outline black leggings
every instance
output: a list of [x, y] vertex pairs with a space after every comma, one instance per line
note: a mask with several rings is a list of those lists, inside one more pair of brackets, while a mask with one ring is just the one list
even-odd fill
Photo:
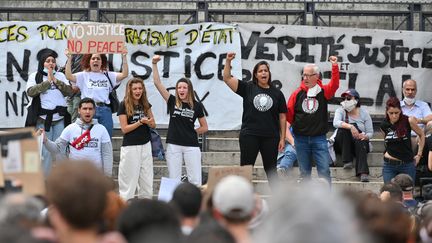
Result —
[[252, 135], [242, 134], [240, 132], [239, 141], [241, 155], [240, 162], [240, 166], [249, 165], [255, 165], [256, 159], [259, 151], [261, 153], [264, 169], [270, 184], [273, 184], [274, 180], [276, 180], [276, 170], [278, 150], [278, 146], [280, 138], [278, 137], [265, 137]]
[[353, 138], [351, 131], [347, 129], [340, 128], [337, 130], [337, 134], [335, 138], [335, 142], [334, 146], [335, 152], [342, 155], [342, 161], [345, 163], [349, 162], [353, 162], [354, 155], [356, 158], [355, 168], [357, 176], [361, 174], [369, 174], [369, 169], [367, 161], [367, 155], [369, 151], [369, 140], [358, 140]]

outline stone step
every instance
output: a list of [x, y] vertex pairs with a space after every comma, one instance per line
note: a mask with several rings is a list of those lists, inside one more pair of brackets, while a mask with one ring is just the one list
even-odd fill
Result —
[[[240, 152], [202, 152], [202, 166], [211, 165], [217, 165], [221, 166], [223, 165], [227, 166], [234, 165], [239, 165], [240, 159]], [[368, 154], [368, 163], [370, 167], [381, 167], [383, 164], [383, 154], [380, 152], [373, 152]], [[116, 150], [114, 152], [114, 164], [118, 163], [120, 158], [120, 151]], [[256, 165], [262, 165], [262, 160], [260, 155], [257, 155]], [[159, 161], [155, 160], [155, 163], [167, 163], [164, 161]], [[340, 159], [337, 160], [340, 161]]]
[[[373, 181], [366, 183], [355, 181], [332, 181], [332, 190], [343, 190], [345, 189], [357, 191], [371, 191], [375, 193], [379, 193], [380, 188], [384, 185], [382, 181]], [[253, 184], [255, 193], [256, 193], [262, 196], [267, 196], [271, 195], [271, 191], [267, 180], [253, 180], [252, 182]], [[158, 195], [159, 190], [160, 186], [160, 179], [154, 179], [153, 189], [154, 195]], [[286, 184], [288, 187], [292, 182], [287, 181]], [[282, 185], [286, 182], [281, 181]]]
[[[337, 181], [358, 181], [358, 179], [355, 175], [355, 169], [347, 170], [340, 167], [330, 167], [332, 180]], [[168, 169], [166, 165], [154, 164], [154, 178], [159, 179], [162, 177], [168, 177]], [[369, 176], [371, 181], [382, 181], [382, 168], [378, 167], [371, 167]], [[260, 180], [267, 180], [266, 174], [262, 166], [255, 166], [253, 170], [253, 179]], [[292, 174], [292, 178], [298, 178], [300, 173], [298, 167], [294, 167]], [[118, 165], [113, 166], [113, 175], [116, 179], [118, 175]], [[209, 170], [212, 166], [203, 166], [202, 171], [207, 174]], [[317, 178], [317, 173], [315, 167], [312, 171], [312, 176]], [[186, 169], [183, 165], [182, 171], [183, 170], [182, 174], [186, 175]]]
[[[214, 152], [221, 151], [234, 151], [232, 152], [240, 151], [239, 145], [238, 138], [224, 138], [208, 137], [206, 141], [207, 145], [206, 146], [206, 151], [216, 151]], [[384, 151], [384, 143], [383, 139], [371, 139], [371, 142], [373, 147], [373, 151], [376, 152], [380, 152]], [[114, 136], [112, 141], [114, 150], [119, 150], [121, 146], [122, 142], [122, 137], [120, 137], [116, 136], [115, 138]], [[161, 137], [164, 146], [166, 149], [166, 141], [165, 137]]]

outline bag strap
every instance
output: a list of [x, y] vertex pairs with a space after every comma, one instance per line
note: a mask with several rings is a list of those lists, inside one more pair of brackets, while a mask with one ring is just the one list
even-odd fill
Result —
[[110, 78], [108, 74], [108, 72], [103, 72], [106, 77], [107, 77], [112, 88], [112, 91], [114, 91], [120, 86], [118, 85], [115, 87], [114, 87]]

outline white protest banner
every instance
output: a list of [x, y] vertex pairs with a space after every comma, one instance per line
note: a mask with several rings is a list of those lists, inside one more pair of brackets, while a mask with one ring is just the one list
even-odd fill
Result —
[[[117, 92], [119, 99], [123, 99], [127, 80], [133, 76], [144, 79], [148, 96], [157, 125], [167, 127], [168, 121], [166, 103], [153, 85], [151, 65], [151, 57], [156, 54], [161, 56], [162, 60], [159, 64], [160, 75], [163, 83], [173, 95], [176, 82], [182, 77], [190, 78], [194, 86], [196, 97], [204, 106], [209, 128], [215, 130], [239, 129], [241, 124], [242, 102], [241, 98], [229, 89], [222, 79], [222, 73], [225, 56], [228, 51], [240, 52], [240, 36], [233, 25], [214, 23], [204, 23], [188, 25], [147, 26], [124, 26], [124, 38], [128, 52], [128, 59], [130, 75], [128, 79], [124, 80]], [[70, 22], [0, 22], [0, 59], [5, 64], [0, 67], [0, 111], [1, 117], [0, 128], [19, 127], [24, 126], [26, 114], [26, 107], [30, 100], [25, 91], [29, 74], [37, 71], [38, 61], [36, 57], [39, 51], [45, 48], [50, 48], [58, 53], [57, 66], [65, 65], [66, 57], [63, 53], [67, 46], [68, 33], [66, 26], [74, 23]], [[121, 67], [121, 54], [108, 54], [110, 70], [119, 71]], [[239, 57], [232, 63], [234, 76], [241, 77], [241, 61]], [[114, 114], [114, 122], [118, 127], [118, 117]]]
[[[431, 83], [432, 71], [432, 36], [430, 32], [395, 31], [345, 28], [278, 25], [264, 24], [237, 24], [242, 37], [242, 67], [245, 80], [251, 80], [251, 70], [258, 61], [264, 60], [269, 61], [273, 82], [282, 89], [287, 100], [290, 95], [300, 84], [302, 70], [305, 64], [314, 63], [320, 67], [324, 83], [328, 82], [330, 78], [331, 65], [327, 60], [330, 55], [335, 55], [339, 57], [341, 77], [340, 87], [336, 93], [337, 98], [348, 88], [356, 88], [361, 97], [362, 105], [368, 109], [371, 114], [379, 114], [384, 115], [385, 103], [388, 97], [395, 95], [400, 98], [402, 94], [402, 81], [411, 78], [417, 81], [417, 98], [432, 103], [432, 87]], [[329, 105], [329, 110], [334, 111], [338, 106], [337, 100], [333, 100], [334, 105]]]
[[104, 54], [115, 53], [122, 53], [124, 46], [124, 25], [118, 24], [92, 23], [87, 23], [83, 24], [73, 24], [67, 25], [67, 34], [68, 32], [67, 47], [71, 54], [106, 53]]

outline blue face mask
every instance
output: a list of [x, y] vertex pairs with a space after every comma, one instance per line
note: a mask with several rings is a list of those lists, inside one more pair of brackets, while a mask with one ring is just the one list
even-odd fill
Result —
[[[44, 72], [48, 74], [49, 70], [46, 68], [44, 68], [43, 71]], [[53, 70], [53, 76], [56, 72], [56, 70]]]

